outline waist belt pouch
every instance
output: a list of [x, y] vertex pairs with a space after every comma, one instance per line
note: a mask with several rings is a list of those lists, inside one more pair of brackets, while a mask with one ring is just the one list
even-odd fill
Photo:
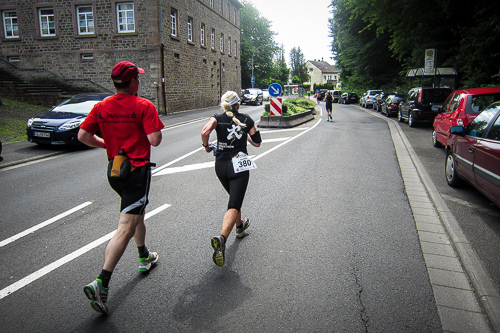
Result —
[[125, 155], [121, 155], [119, 154], [109, 161], [108, 166], [108, 177], [117, 177], [121, 179], [127, 178], [132, 171], [135, 170], [135, 167], [131, 165], [129, 158]]

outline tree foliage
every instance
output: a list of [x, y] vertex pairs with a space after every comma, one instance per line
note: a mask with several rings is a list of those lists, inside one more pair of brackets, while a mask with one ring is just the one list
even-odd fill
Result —
[[306, 61], [300, 47], [294, 48], [290, 52], [290, 63], [292, 79], [292, 83], [301, 83], [309, 81], [310, 78], [307, 69], [306, 65]]
[[274, 67], [273, 60], [275, 48], [277, 48], [273, 40], [275, 33], [271, 31], [271, 22], [265, 18], [261, 17], [257, 9], [253, 7], [251, 3], [245, 0], [241, 12], [241, 50], [240, 54], [242, 78], [242, 87], [251, 87], [252, 65], [254, 66], [255, 86], [259, 87], [263, 85], [263, 81], [268, 81]]
[[391, 1], [379, 0], [332, 0], [331, 5], [333, 17], [330, 21], [333, 54], [338, 68], [341, 72], [343, 88], [360, 92], [369, 88], [395, 89], [417, 83], [405, 79], [406, 69], [424, 67], [424, 50], [428, 48], [437, 48], [437, 67], [454, 67], [459, 73], [459, 86], [480, 86], [500, 84], [500, 75], [498, 65], [500, 58], [500, 30], [498, 14], [500, 7], [500, 1], [480, 0], [473, 2], [462, 0], [395, 0]]

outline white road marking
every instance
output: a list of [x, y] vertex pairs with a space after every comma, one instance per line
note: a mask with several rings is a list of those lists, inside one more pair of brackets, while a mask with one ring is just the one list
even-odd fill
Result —
[[154, 176], [157, 176], [170, 174], [189, 171], [197, 170], [201, 169], [210, 168], [215, 166], [215, 161], [210, 161], [212, 162], [207, 162], [188, 165], [179, 167], [165, 168], [160, 171], [155, 173]]
[[319, 118], [319, 120], [313, 126], [306, 130], [296, 135], [276, 146], [253, 158], [254, 162], [255, 161], [264, 156], [281, 147], [292, 141], [297, 138], [308, 132], [318, 126], [319, 124], [322, 120], [322, 118]]
[[[33, 282], [56, 269], [91, 250], [112, 238], [116, 231], [115, 229], [114, 231], [75, 251], [56, 261], [49, 265], [44, 267], [22, 279], [1, 290], [0, 291], [0, 299], [1, 299], [28, 285]], [[171, 206], [169, 204], [165, 204], [146, 214], [144, 219], [147, 219]]]
[[57, 221], [83, 208], [93, 203], [91, 202], [86, 202], [78, 206], [56, 216], [46, 221], [32, 227], [26, 230], [4, 240], [0, 242], [0, 248], [23, 237], [36, 231]]
[[1, 167], [0, 172], [2, 172], [18, 168], [31, 165], [34, 164], [51, 160], [57, 158], [66, 156], [71, 154], [73, 153], [62, 153], [64, 154], [60, 154], [53, 156], [44, 158], [32, 161], [26, 162], [8, 167], [2, 168]]

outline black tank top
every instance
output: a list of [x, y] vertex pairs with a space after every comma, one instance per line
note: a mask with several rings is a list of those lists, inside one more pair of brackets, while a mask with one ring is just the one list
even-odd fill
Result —
[[237, 112], [233, 112], [233, 115], [243, 124], [247, 126], [243, 127], [233, 122], [231, 117], [230, 117], [225, 113], [212, 115], [217, 121], [216, 131], [218, 144], [217, 145], [216, 159], [221, 160], [225, 160], [230, 159], [240, 151], [247, 154], [247, 135], [250, 129], [254, 127], [254, 122], [248, 115]]

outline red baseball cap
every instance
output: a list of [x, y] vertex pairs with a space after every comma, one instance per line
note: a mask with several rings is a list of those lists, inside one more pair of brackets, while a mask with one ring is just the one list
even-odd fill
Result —
[[139, 74], [145, 74], [145, 71], [143, 69], [136, 66], [132, 63], [128, 61], [121, 61], [114, 66], [111, 77], [114, 82], [120, 83], [127, 82], [135, 78]]

